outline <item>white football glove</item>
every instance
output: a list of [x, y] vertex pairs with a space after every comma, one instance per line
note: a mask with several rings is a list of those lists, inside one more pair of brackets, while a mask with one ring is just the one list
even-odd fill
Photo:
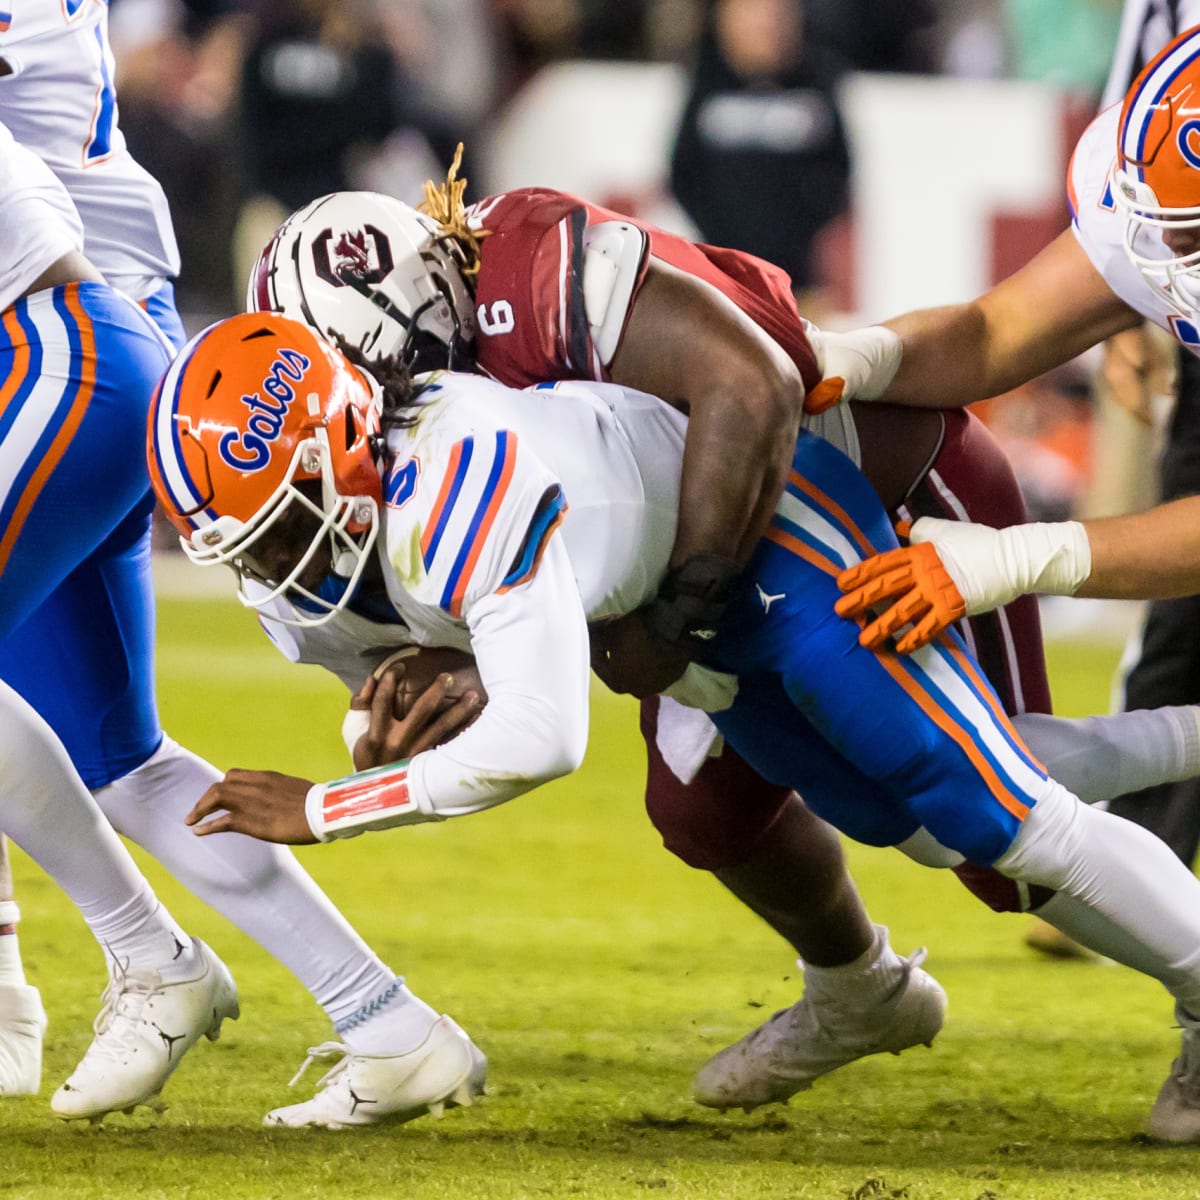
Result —
[[805, 320], [806, 332], [822, 375], [822, 381], [806, 396], [805, 411], [816, 414], [849, 399], [868, 400], [880, 398], [891, 383], [900, 365], [903, 349], [901, 337], [884, 326], [866, 327], [843, 333], [822, 330]]

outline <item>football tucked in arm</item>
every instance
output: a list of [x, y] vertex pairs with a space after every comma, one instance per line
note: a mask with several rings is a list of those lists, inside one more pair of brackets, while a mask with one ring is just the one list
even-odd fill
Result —
[[403, 668], [395, 695], [394, 710], [397, 720], [406, 717], [417, 698], [442, 674], [448, 674], [452, 679], [441, 709], [446, 709], [468, 692], [477, 692], [482, 705], [487, 703], [487, 696], [473, 657], [464, 651], [443, 647], [405, 647], [380, 663], [373, 672], [376, 679], [381, 679], [386, 672], [398, 666]]

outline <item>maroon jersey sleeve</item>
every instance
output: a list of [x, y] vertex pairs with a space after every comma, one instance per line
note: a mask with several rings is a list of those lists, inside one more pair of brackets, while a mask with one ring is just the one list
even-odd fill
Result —
[[[524, 189], [487, 198], [469, 209], [470, 224], [484, 233], [476, 292], [478, 329], [475, 355], [480, 368], [511, 387], [564, 378], [608, 379], [608, 372], [601, 362], [589, 332], [582, 286], [584, 235], [589, 226], [608, 221], [622, 221], [640, 228], [647, 237], [648, 254], [715, 285], [782, 346], [799, 368], [806, 387], [812, 388], [820, 376], [793, 298], [789, 276], [777, 267], [741, 252], [697, 244], [564, 193], [543, 189]], [[632, 312], [645, 271], [645, 260], [629, 305]]]

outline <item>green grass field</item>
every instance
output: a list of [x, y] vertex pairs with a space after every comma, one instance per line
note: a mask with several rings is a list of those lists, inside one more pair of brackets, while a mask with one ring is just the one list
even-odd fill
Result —
[[[812, 1198], [822, 1200], [1136, 1200], [1200, 1196], [1199, 1151], [1154, 1148], [1138, 1135], [1177, 1045], [1167, 997], [1157, 985], [1114, 966], [1046, 963], [1021, 945], [1022, 920], [989, 914], [947, 874], [922, 870], [893, 853], [852, 848], [852, 866], [873, 913], [902, 952], [927, 943], [930, 967], [951, 993], [950, 1018], [934, 1048], [858, 1063], [784, 1106], [722, 1117], [689, 1101], [690, 1076], [706, 1057], [797, 996], [797, 971], [784, 945], [706, 876], [690, 871], [662, 851], [640, 808], [643, 758], [632, 705], [597, 694], [589, 760], [578, 776], [484, 816], [304, 850], [302, 859], [362, 933], [421, 995], [458, 1018], [490, 1056], [490, 1093], [483, 1105], [400, 1127], [345, 1133], [264, 1130], [266, 1109], [307, 1095], [317, 1068], [290, 1094], [286, 1086], [308, 1047], [329, 1036], [322, 1014], [287, 973], [143, 858], [147, 872], [175, 913], [223, 954], [240, 983], [243, 1015], [215, 1045], [200, 1044], [166, 1089], [167, 1113], [109, 1117], [101, 1127], [62, 1125], [49, 1114], [48, 1098], [86, 1046], [103, 981], [103, 960], [73, 908], [22, 857], [17, 862], [24, 956], [51, 1015], [43, 1096], [2, 1105], [0, 1197], [444, 1198], [583, 1197]], [[164, 599], [161, 615], [161, 699], [165, 724], [178, 739], [216, 762], [328, 777], [343, 770], [340, 687], [313, 670], [288, 667], [259, 634], [251, 617], [225, 601]], [[1074, 644], [1055, 649], [1054, 674], [1062, 711], [1103, 710], [1116, 648]]]

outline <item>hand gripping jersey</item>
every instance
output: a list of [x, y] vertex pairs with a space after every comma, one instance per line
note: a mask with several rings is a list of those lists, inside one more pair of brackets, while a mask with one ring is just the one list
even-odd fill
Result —
[[[1150, 320], [1168, 330], [1188, 351], [1200, 356], [1200, 325], [1194, 317], [1174, 306], [1164, 292], [1151, 286], [1131, 261], [1124, 247], [1126, 215], [1119, 209], [1113, 197], [1117, 137], [1122, 108], [1118, 104], [1098, 114], [1077, 143], [1068, 172], [1068, 191], [1074, 232], [1092, 264], [1120, 299]], [[1172, 256], [1165, 245], [1158, 245], [1164, 262]], [[1143, 242], [1144, 253], [1151, 244]]]
[[148, 297], [167, 278], [179, 274], [179, 256], [163, 189], [131, 156], [118, 126], [113, 57], [108, 41], [106, 0], [21, 0], [0, 10], [0, 57], [9, 69], [0, 79], [0, 117], [16, 138], [43, 159], [65, 185], [81, 215], [86, 232], [85, 253], [110, 284], [139, 301]]

